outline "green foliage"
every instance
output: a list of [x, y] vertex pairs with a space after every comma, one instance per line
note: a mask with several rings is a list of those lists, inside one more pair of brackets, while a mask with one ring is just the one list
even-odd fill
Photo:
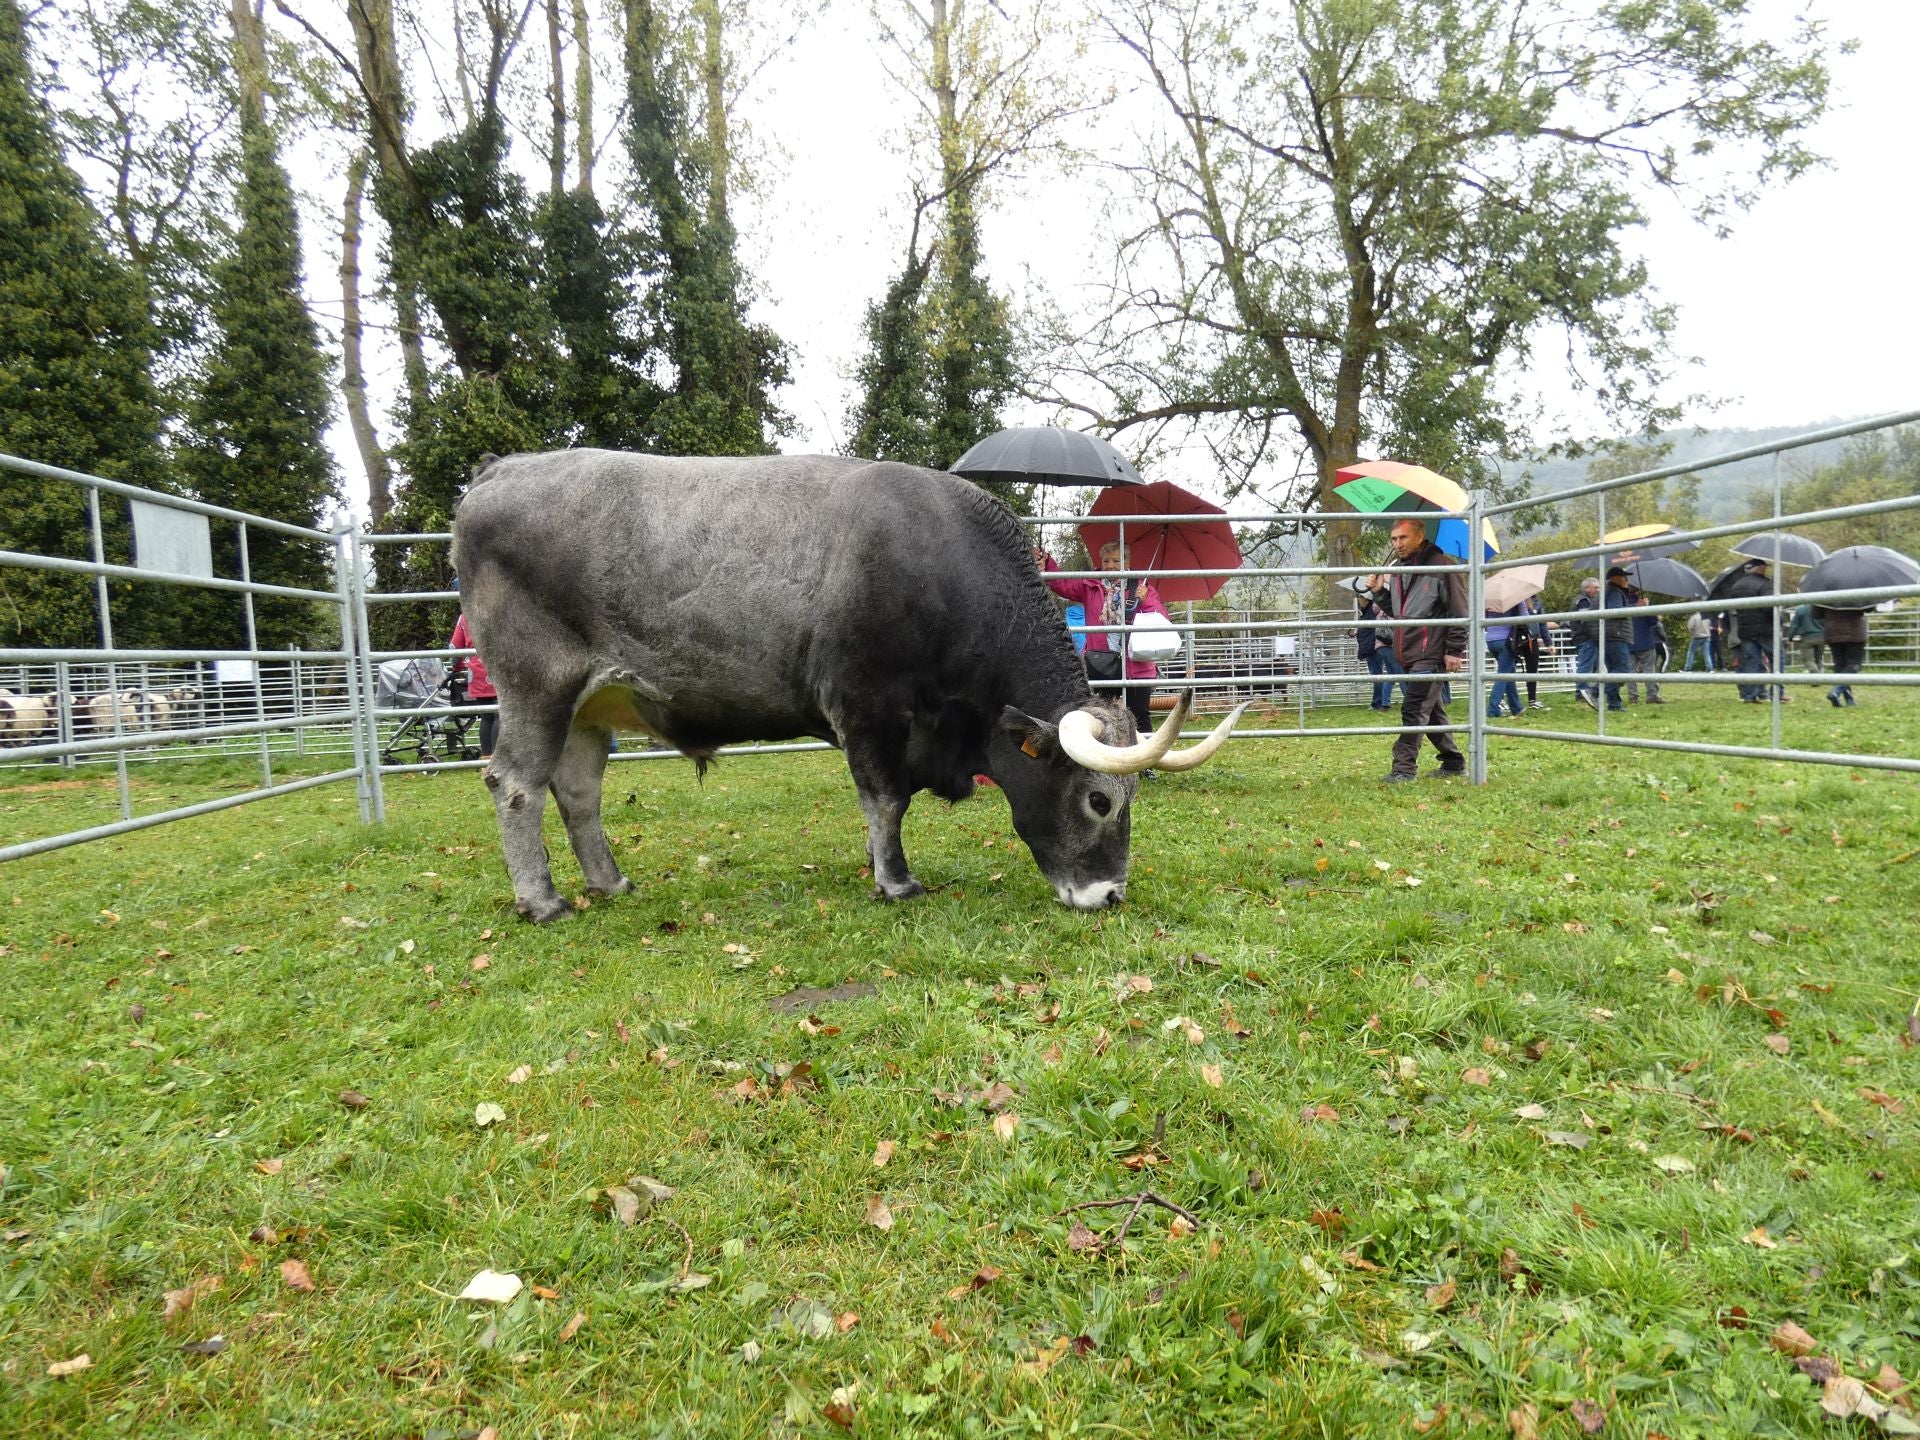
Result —
[[628, 112], [623, 136], [632, 168], [631, 193], [642, 268], [656, 280], [648, 303], [656, 341], [670, 375], [654, 416], [654, 449], [667, 454], [771, 454], [774, 437], [788, 432], [792, 423], [772, 397], [788, 376], [787, 346], [769, 328], [748, 322], [749, 286], [738, 261], [735, 229], [709, 183], [723, 158], [710, 148], [722, 138], [697, 134], [688, 115], [685, 44], [669, 17], [649, 0], [626, 0], [625, 72]]
[[[317, 528], [340, 491], [325, 432], [332, 412], [329, 368], [301, 294], [302, 266], [293, 193], [270, 130], [258, 120], [247, 127], [237, 201], [239, 226], [229, 249], [213, 265], [210, 310], [215, 335], [191, 405], [181, 469], [196, 494], [209, 503]], [[329, 548], [254, 527], [248, 534], [248, 571], [255, 581], [309, 589], [332, 589]], [[256, 635], [260, 648], [279, 649], [316, 638], [337, 645], [339, 635], [311, 637], [312, 613], [307, 602], [265, 596], [254, 599]], [[237, 603], [227, 602], [206, 618], [202, 642], [221, 648], [247, 648], [243, 615]], [[234, 527], [215, 525], [215, 572], [236, 578], [241, 572]]]
[[1097, 361], [1126, 412], [1112, 422], [1226, 421], [1222, 450], [1252, 468], [1279, 433], [1299, 432], [1316, 464], [1309, 491], [1330, 485], [1333, 469], [1366, 451], [1412, 458], [1484, 489], [1497, 484], [1486, 457], [1525, 452], [1525, 416], [1510, 404], [1504, 377], [1557, 351], [1622, 431], [1636, 431], [1670, 413], [1665, 395], [1673, 317], [1632, 245], [1652, 192], [1667, 192], [1714, 226], [1815, 162], [1802, 138], [1825, 107], [1827, 80], [1820, 26], [1805, 22], [1779, 45], [1754, 38], [1743, 0], [1667, 0], [1597, 7], [1580, 17], [1522, 2], [1309, 0], [1279, 9], [1240, 0], [1221, 6], [1123, 0], [1107, 7], [1116, 33], [1163, 96], [1167, 125], [1160, 144], [1130, 169], [1137, 177], [1143, 222], [1122, 245], [1123, 274], [1133, 277], [1107, 321]]
[[[17, 0], [0, 0], [0, 452], [141, 485], [165, 486], [165, 466], [159, 445], [160, 411], [149, 367], [153, 337], [142, 280], [104, 245], [99, 221], [62, 153], [30, 69], [24, 25]], [[0, 580], [0, 640], [12, 645], [83, 646], [99, 643], [92, 584], [10, 568]], [[0, 492], [0, 548], [82, 558], [90, 555], [84, 491], [63, 484], [8, 476]], [[147, 607], [128, 607], [131, 586], [119, 581], [109, 588], [126, 613], [115, 641], [137, 641], [150, 626]], [[109, 560], [126, 561], [127, 529], [122, 502], [110, 500], [102, 506]]]
[[[1784, 484], [1781, 504], [1785, 513], [1803, 512], [1920, 495], [1920, 426], [1907, 426], [1891, 431], [1874, 432], [1849, 441], [1841, 460]], [[1792, 526], [1793, 532], [1806, 534], [1830, 550], [1858, 544], [1881, 545], [1920, 559], [1920, 509], [1909, 509], [1849, 519]], [[1751, 517], [1772, 514], [1771, 495], [1762, 500], [1757, 497], [1748, 510]]]

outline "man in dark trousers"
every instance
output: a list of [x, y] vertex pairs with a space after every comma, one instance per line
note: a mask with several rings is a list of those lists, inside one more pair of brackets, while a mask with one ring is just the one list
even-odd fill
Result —
[[[1421, 735], [1414, 727], [1448, 724], [1442, 681], [1415, 678], [1461, 671], [1466, 663], [1467, 630], [1464, 624], [1428, 624], [1393, 627], [1389, 632], [1395, 657], [1409, 678], [1403, 683], [1402, 724], [1406, 728], [1393, 746], [1392, 771], [1383, 779], [1389, 783], [1415, 780]], [[1457, 572], [1448, 574], [1377, 574], [1367, 579], [1375, 604], [1389, 617], [1418, 621], [1464, 620], [1467, 610], [1465, 577]], [[1427, 539], [1424, 521], [1404, 517], [1393, 524], [1390, 535], [1395, 567], [1444, 565], [1456, 562]], [[1436, 775], [1453, 776], [1465, 773], [1466, 758], [1448, 732], [1430, 735], [1441, 761]]]
[[[1773, 611], [1762, 606], [1732, 612], [1738, 643], [1738, 671], [1743, 674], [1758, 674], [1778, 671], [1778, 657], [1773, 644]], [[1722, 599], [1754, 599], [1773, 595], [1773, 585], [1766, 562], [1758, 559], [1747, 559], [1739, 572], [1718, 591]], [[1764, 704], [1769, 697], [1769, 686], [1762, 684], [1743, 683], [1738, 687], [1742, 703]], [[1779, 687], [1773, 687], [1779, 691], [1782, 704], [1790, 700]]]

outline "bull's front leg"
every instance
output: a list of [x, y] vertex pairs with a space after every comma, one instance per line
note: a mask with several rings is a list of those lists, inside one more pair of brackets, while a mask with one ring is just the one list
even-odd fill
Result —
[[873, 740], [849, 738], [843, 742], [867, 824], [867, 849], [875, 886], [875, 898], [900, 901], [925, 894], [925, 888], [911, 873], [901, 842], [901, 825], [912, 796], [897, 748]]

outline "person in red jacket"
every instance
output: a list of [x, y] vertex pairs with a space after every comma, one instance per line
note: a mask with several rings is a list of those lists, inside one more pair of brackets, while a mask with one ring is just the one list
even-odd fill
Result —
[[[466, 695], [469, 702], [495, 702], [498, 694], [479, 654], [455, 660], [453, 670], [457, 674], [464, 670], [467, 677]], [[490, 759], [493, 753], [498, 726], [498, 716], [495, 710], [480, 716], [480, 747], [483, 759]], [[451, 647], [457, 649], [474, 648], [474, 641], [463, 611], [458, 617], [450, 642]]]
[[[1057, 578], [1047, 572], [1044, 583], [1068, 601], [1083, 604], [1090, 625], [1130, 625], [1142, 609], [1171, 618], [1155, 587], [1142, 580]], [[1088, 632], [1083, 659], [1091, 679], [1145, 680], [1148, 684], [1130, 684], [1123, 690], [1124, 702], [1142, 736], [1153, 730], [1150, 714], [1151, 683], [1159, 674], [1156, 663], [1124, 655], [1124, 636], [1113, 632]], [[1101, 571], [1120, 571], [1122, 552], [1118, 543], [1108, 542], [1098, 553], [1097, 562]], [[1044, 572], [1057, 571], [1059, 567], [1045, 548], [1035, 547], [1035, 557]]]

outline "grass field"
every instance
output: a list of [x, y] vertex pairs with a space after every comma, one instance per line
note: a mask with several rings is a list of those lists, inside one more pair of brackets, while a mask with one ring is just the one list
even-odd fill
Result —
[[[1920, 1367], [1919, 776], [1520, 742], [1495, 746], [1492, 784], [1383, 787], [1384, 737], [1237, 744], [1195, 774], [1148, 782], [1135, 808], [1133, 878], [1124, 910], [1085, 916], [1055, 905], [994, 791], [953, 809], [923, 799], [907, 822], [908, 853], [935, 894], [895, 908], [868, 899], [858, 807], [837, 755], [730, 760], [700, 785], [684, 762], [619, 765], [608, 779], [607, 828], [638, 891], [544, 929], [514, 919], [489, 805], [471, 773], [391, 781], [387, 827], [361, 827], [350, 788], [337, 786], [9, 865], [0, 876], [0, 1434], [13, 1435], [583, 1436], [878, 1435], [1796, 1435], [1920, 1431], [1893, 1395]], [[1788, 746], [1920, 755], [1920, 698], [1863, 691], [1860, 709], [1834, 712], [1803, 688], [1786, 721]], [[0, 771], [0, 829], [11, 838], [97, 823], [113, 810], [112, 774], [66, 783]], [[1615, 729], [1718, 741], [1763, 741], [1766, 712], [1675, 686], [1676, 704], [1630, 712]], [[136, 803], [150, 811], [247, 786], [237, 764], [135, 772]], [[514, 1273], [527, 1287], [503, 1306], [455, 1299], [481, 1269]], [[1591, 724], [1562, 697], [1536, 723]], [[549, 817], [563, 889], [578, 877]], [[1161, 1204], [1070, 1208], [1152, 1192]]]

